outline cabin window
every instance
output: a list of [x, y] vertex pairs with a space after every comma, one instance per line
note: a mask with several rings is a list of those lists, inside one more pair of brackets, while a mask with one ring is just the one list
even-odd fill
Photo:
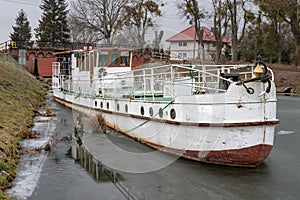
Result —
[[151, 106], [149, 109], [149, 113], [152, 118], [153, 116], [153, 108]]
[[90, 52], [90, 60], [89, 64], [90, 62], [89, 69], [93, 69], [94, 67], [94, 52]]
[[120, 106], [121, 105], [117, 104], [117, 111], [120, 111]]
[[111, 60], [110, 64], [113, 65], [118, 65], [118, 52], [117, 51], [113, 51], [112, 53], [111, 51]]
[[101, 66], [108, 66], [108, 51], [101, 51], [99, 56], [100, 62], [99, 61], [100, 65]]
[[163, 109], [161, 107], [159, 110], [159, 117], [162, 118], [163, 118]]
[[97, 67], [100, 67], [101, 66], [100, 59], [100, 54], [102, 53], [98, 52], [97, 53]]
[[98, 52], [94, 52], [94, 60], [93, 58], [94, 62], [94, 67], [98, 67], [97, 64], [98, 57], [97, 59], [98, 55]]
[[76, 66], [78, 69], [81, 65], [81, 53], [80, 52], [76, 52], [77, 56], [76, 57], [77, 63], [76, 61]]
[[129, 66], [129, 52], [121, 52], [121, 61], [120, 66]]
[[176, 118], [176, 113], [175, 109], [171, 109], [170, 113], [171, 119], [175, 120], [174, 119]]
[[86, 53], [86, 64], [84, 70], [85, 71], [89, 71], [90, 59], [90, 55], [89, 54], [91, 53]]
[[144, 116], [144, 107], [142, 106], [140, 111], [142, 116]]
[[85, 57], [86, 53], [82, 53], [81, 60], [81, 65], [78, 67], [80, 67], [80, 71], [83, 71], [85, 67]]

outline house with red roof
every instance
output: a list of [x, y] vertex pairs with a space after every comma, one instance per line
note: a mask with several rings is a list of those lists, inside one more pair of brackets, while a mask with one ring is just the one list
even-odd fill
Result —
[[[178, 33], [171, 37], [165, 41], [170, 42], [170, 49], [171, 57], [175, 58], [186, 59], [194, 59], [198, 57], [199, 56], [198, 43], [199, 39], [197, 34], [196, 33], [194, 24], [186, 29]], [[216, 51], [216, 39], [214, 35], [213, 31], [212, 31], [206, 27], [202, 26], [201, 28], [203, 32], [203, 42], [205, 53], [205, 58], [208, 59], [208, 57], [214, 56], [214, 55]], [[231, 48], [231, 41], [227, 38], [223, 38], [223, 48], [227, 47]]]

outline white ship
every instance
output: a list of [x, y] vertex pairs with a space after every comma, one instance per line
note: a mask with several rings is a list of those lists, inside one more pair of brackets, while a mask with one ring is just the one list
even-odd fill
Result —
[[101, 48], [88, 51], [78, 50], [59, 53], [53, 65], [52, 85], [56, 101], [81, 112], [90, 112], [101, 113], [105, 120], [107, 125], [134, 139], [159, 150], [174, 154], [190, 159], [211, 163], [235, 166], [254, 167], [262, 163], [272, 150], [274, 139], [275, 125], [279, 122], [276, 116], [276, 92], [273, 73], [263, 62], [257, 61], [254, 66], [244, 65], [208, 65], [186, 64], [168, 64], [158, 65], [157, 62], [133, 69], [144, 57], [135, 56], [130, 49], [122, 48]]

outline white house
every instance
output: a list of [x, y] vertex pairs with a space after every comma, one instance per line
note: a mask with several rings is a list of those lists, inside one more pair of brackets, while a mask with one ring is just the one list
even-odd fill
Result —
[[[183, 59], [194, 59], [198, 57], [199, 57], [198, 43], [197, 42], [199, 39], [197, 35], [195, 30], [195, 26], [193, 25], [182, 31], [178, 33], [166, 40], [168, 42], [170, 42], [170, 49], [171, 57], [175, 57]], [[216, 49], [216, 39], [212, 31], [206, 27], [202, 26], [201, 28], [203, 32], [203, 42], [205, 53], [205, 57], [207, 60], [209, 56], [214, 56]], [[231, 46], [231, 42], [228, 38], [223, 38], [223, 46]]]

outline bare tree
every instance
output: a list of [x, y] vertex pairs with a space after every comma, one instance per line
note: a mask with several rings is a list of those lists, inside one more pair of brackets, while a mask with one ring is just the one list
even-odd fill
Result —
[[213, 9], [214, 11], [213, 15], [214, 27], [213, 31], [216, 39], [216, 47], [215, 62], [220, 63], [223, 45], [223, 39], [226, 35], [227, 34], [228, 22], [229, 19], [227, 13], [226, 4], [221, 0], [212, 0]]
[[[273, 2], [267, 1], [260, 1], [258, 0], [254, 2], [259, 5], [260, 9], [259, 15], [257, 18], [256, 28], [258, 33], [256, 34], [261, 35], [262, 30], [261, 25], [263, 23], [263, 19], [265, 19], [265, 23], [269, 25], [269, 32], [265, 35], [267, 36], [270, 43], [266, 49], [264, 46], [265, 52], [269, 50], [269, 62], [271, 62], [276, 59], [278, 63], [281, 63], [282, 57], [282, 50], [283, 46], [282, 41], [283, 40], [282, 29], [285, 23], [284, 21], [279, 15], [280, 8], [275, 4]], [[262, 41], [261, 43], [262, 38], [258, 39], [257, 46], [262, 43]]]
[[69, 27], [71, 34], [71, 41], [75, 43], [87, 43], [94, 44], [98, 42], [99, 40], [97, 32], [96, 32], [92, 29], [86, 23], [79, 20], [75, 17], [71, 15], [69, 18]]
[[278, 0], [256, 0], [256, 2], [265, 13], [272, 17], [272, 18], [278, 20], [275, 23], [279, 20], [278, 17], [282, 20], [284, 20], [290, 26], [291, 30], [292, 33], [294, 37], [295, 51], [294, 55], [295, 59], [295, 64], [298, 65], [300, 64], [300, 14], [299, 16], [300, 8], [300, 4], [298, 0], [288, 0], [284, 1]]
[[155, 38], [153, 42], [154, 45], [153, 45], [155, 49], [159, 49], [160, 48], [160, 44], [164, 33], [165, 32], [161, 31], [158, 33], [158, 31], [155, 31]]
[[78, 21], [83, 23], [92, 31], [97, 32], [100, 40], [104, 40], [106, 44], [110, 45], [114, 43], [114, 37], [117, 31], [121, 30], [124, 20], [124, 16], [122, 16], [122, 10], [126, 4], [127, 4], [128, 0], [78, 0], [72, 3], [72, 15], [77, 18]]
[[131, 39], [138, 47], [142, 47], [146, 44], [145, 39], [145, 37], [147, 30], [155, 25], [155, 17], [159, 17], [161, 16], [161, 12], [159, 8], [160, 7], [159, 2], [160, 0], [155, 1], [151, 0], [130, 0], [129, 2], [124, 8], [125, 24], [126, 24], [131, 37]]
[[[250, 5], [248, 9], [247, 7], [247, 3], [251, 3], [246, 0], [226, 0], [227, 8], [229, 12], [229, 19], [231, 30], [231, 34], [232, 46], [231, 51], [232, 55], [231, 60], [232, 62], [236, 62], [238, 59], [238, 51], [239, 43], [242, 39], [244, 36], [246, 27], [249, 21], [253, 20], [255, 18], [253, 13], [250, 10]], [[242, 25], [242, 27], [240, 30], [240, 25]]]
[[[199, 40], [197, 41], [198, 43], [198, 47], [203, 49], [203, 33], [200, 26], [200, 20], [204, 18], [204, 13], [200, 10], [199, 5], [197, 0], [178, 0], [176, 4], [180, 14], [188, 20], [190, 24], [194, 24], [195, 26], [196, 32], [198, 36]], [[201, 52], [204, 53], [204, 52], [205, 51]], [[197, 55], [200, 56], [200, 55], [201, 54]]]

